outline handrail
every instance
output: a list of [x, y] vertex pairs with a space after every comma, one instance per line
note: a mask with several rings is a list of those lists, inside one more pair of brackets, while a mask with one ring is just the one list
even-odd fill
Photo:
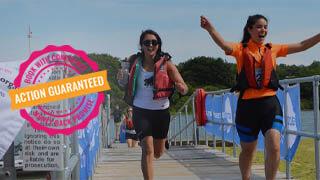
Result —
[[207, 94], [220, 94], [230, 92], [230, 88], [226, 89], [225, 89], [214, 91], [209, 91], [205, 93]]
[[171, 141], [177, 137], [179, 135], [191, 125], [192, 125], [194, 121], [190, 121], [189, 123], [178, 132], [172, 136], [170, 136], [172, 137], [167, 140]]
[[[192, 101], [193, 96], [195, 96], [195, 92], [193, 92], [187, 100], [181, 107], [181, 109], [180, 107], [174, 116], [175, 117], [176, 117], [178, 113], [182, 111], [185, 106]], [[176, 119], [174, 118], [173, 118], [174, 120]]]

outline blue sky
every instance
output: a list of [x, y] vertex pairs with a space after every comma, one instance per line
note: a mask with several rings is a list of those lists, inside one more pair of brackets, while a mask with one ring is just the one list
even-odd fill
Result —
[[[0, 0], [0, 21], [2, 25], [0, 29], [0, 61], [22, 61], [28, 59], [28, 41], [27, 36], [29, 24], [33, 35], [31, 46], [31, 50], [39, 50], [50, 44], [59, 45], [69, 44], [76, 49], [80, 49], [90, 53], [107, 53], [117, 57], [123, 58], [130, 55], [138, 50], [138, 41], [141, 31], [150, 28], [158, 32], [163, 40], [163, 50], [171, 54], [176, 64], [197, 56], [202, 56], [220, 57], [230, 62], [235, 62], [232, 57], [227, 57], [212, 41], [209, 36], [199, 25], [199, 15], [206, 15], [214, 24], [216, 28], [227, 41], [240, 41], [242, 34], [242, 30], [248, 16], [259, 13], [265, 15], [269, 20], [269, 33], [267, 37], [267, 42], [278, 43], [295, 43], [320, 32], [320, 0], [271, 0], [267, 1], [251, 0], [232, 1], [228, 0], [201, 0], [197, 1], [179, 0], [163, 0], [159, 1], [151, 0], [77, 0], [56, 0], [52, 1], [38, 0]], [[300, 64], [308, 65], [314, 60], [320, 61], [320, 43], [313, 48], [301, 53], [278, 59], [278, 63], [301, 65]]]

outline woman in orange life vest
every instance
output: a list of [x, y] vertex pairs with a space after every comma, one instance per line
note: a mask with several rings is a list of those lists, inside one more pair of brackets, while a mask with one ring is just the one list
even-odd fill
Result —
[[314, 36], [298, 43], [290, 44], [264, 44], [266, 36], [268, 32], [268, 19], [262, 15], [257, 14], [249, 17], [243, 31], [243, 40], [239, 43], [226, 42], [216, 30], [213, 25], [206, 17], [202, 16], [200, 18], [201, 27], [207, 31], [215, 43], [227, 54], [236, 58], [237, 66], [237, 85], [231, 90], [236, 90], [240, 92], [236, 115], [236, 126], [240, 138], [242, 150], [239, 157], [239, 164], [242, 175], [242, 179], [250, 179], [252, 159], [256, 149], [258, 132], [261, 130], [265, 138], [265, 148], [266, 156], [265, 161], [266, 179], [275, 179], [280, 157], [280, 132], [282, 128], [283, 120], [281, 108], [278, 100], [275, 94], [279, 86], [277, 77], [275, 73], [276, 62], [276, 58], [303, 51], [317, 44], [320, 40], [320, 33]]
[[125, 136], [127, 144], [129, 148], [132, 148], [136, 146], [136, 142], [138, 139], [138, 138], [134, 129], [132, 118], [132, 109], [133, 108], [129, 107], [124, 115], [124, 119], [123, 122], [125, 125]]
[[[187, 93], [188, 88], [174, 64], [171, 61], [171, 56], [167, 53], [161, 52], [162, 41], [158, 33], [152, 30], [147, 30], [142, 32], [139, 43], [141, 47], [141, 52], [131, 56], [129, 59], [130, 66], [129, 75], [129, 80], [126, 89], [125, 101], [131, 106], [133, 107], [133, 122], [136, 132], [141, 143], [142, 152], [141, 167], [143, 174], [145, 180], [153, 180], [153, 160], [154, 158], [158, 159], [163, 154], [165, 147], [165, 143], [169, 127], [170, 120], [169, 105], [169, 97], [172, 95], [174, 88], [183, 95]], [[121, 71], [117, 78], [120, 79], [124, 77]]]

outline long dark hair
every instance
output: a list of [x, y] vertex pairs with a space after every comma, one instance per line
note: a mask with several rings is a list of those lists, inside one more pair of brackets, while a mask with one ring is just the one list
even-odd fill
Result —
[[162, 41], [158, 33], [150, 29], [148, 29], [144, 31], [143, 30], [140, 36], [140, 38], [139, 43], [141, 52], [144, 57], [144, 52], [142, 51], [142, 47], [143, 41], [146, 35], [149, 34], [154, 35], [156, 38], [158, 42], [158, 46], [157, 55], [155, 56], [159, 56], [160, 55], [162, 51], [161, 50], [162, 45]]
[[251, 36], [250, 35], [248, 31], [248, 28], [252, 28], [255, 23], [260, 19], [264, 19], [268, 24], [268, 19], [264, 16], [260, 14], [256, 14], [256, 15], [249, 16], [247, 20], [246, 24], [243, 30], [243, 37], [241, 43], [247, 43], [250, 39]]

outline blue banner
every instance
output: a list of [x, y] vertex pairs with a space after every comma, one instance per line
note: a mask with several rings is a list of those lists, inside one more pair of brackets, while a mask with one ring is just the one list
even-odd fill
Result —
[[206, 131], [210, 134], [214, 134], [216, 137], [223, 138], [227, 141], [228, 141], [232, 142], [233, 138], [234, 137], [235, 137], [235, 141], [238, 145], [240, 142], [238, 135], [237, 137], [236, 129], [231, 125], [224, 125], [223, 129], [222, 130], [222, 125], [219, 125], [212, 122], [213, 121], [217, 122], [234, 123], [235, 111], [236, 113], [237, 96], [232, 93], [226, 93], [228, 94], [212, 96], [214, 95], [207, 95], [206, 100], [206, 112], [209, 124], [208, 122], [205, 127]]
[[120, 135], [119, 133], [120, 138], [119, 136], [120, 143], [126, 143], [125, 134], [126, 134], [125, 129], [125, 125], [123, 122], [120, 127]]
[[[89, 177], [93, 175], [93, 168], [95, 157], [98, 151], [100, 145], [99, 136], [101, 128], [101, 125], [99, 117], [94, 117], [89, 123], [85, 129], [78, 130], [79, 154], [80, 152], [80, 180], [85, 180], [89, 179]], [[91, 97], [90, 95], [89, 98]]]
[[[206, 109], [206, 114], [208, 119], [208, 123], [206, 124], [205, 128], [208, 133], [217, 137], [223, 138], [227, 141], [232, 142], [234, 135], [235, 137], [235, 142], [240, 145], [240, 139], [233, 126], [229, 125], [224, 125], [224, 129], [222, 129], [222, 125], [218, 125], [211, 122], [216, 121], [222, 122], [233, 123], [235, 120], [235, 116], [237, 104], [237, 96], [232, 93], [227, 93], [223, 95], [212, 96], [214, 95], [207, 95], [205, 103]], [[301, 130], [301, 126], [300, 93], [300, 89], [299, 85], [295, 85], [289, 87], [287, 91], [287, 112], [286, 117], [288, 120], [288, 130]], [[281, 159], [285, 159], [291, 161], [297, 149], [298, 145], [300, 141], [300, 136], [294, 135], [288, 135], [288, 153], [286, 154], [287, 150], [286, 149], [287, 142], [285, 141], [284, 134], [283, 130], [281, 134], [280, 149], [280, 155]], [[277, 96], [280, 102], [284, 114], [284, 107], [285, 95], [284, 91], [279, 90], [277, 93]], [[264, 151], [264, 138], [260, 131], [258, 139], [258, 150]]]
[[85, 129], [81, 129], [77, 131], [78, 133], [79, 150], [80, 158], [80, 179], [82, 180], [86, 180], [88, 177], [87, 172], [83, 169], [86, 169], [86, 164], [87, 166], [86, 159], [86, 155], [89, 148], [87, 148], [88, 144], [86, 140], [85, 139]]
[[222, 96], [218, 96], [208, 95], [206, 97], [205, 103], [206, 109], [206, 113], [208, 120], [208, 122], [205, 127], [206, 130], [208, 134], [219, 136], [217, 137], [222, 137], [222, 132], [220, 128], [219, 129], [220, 125], [212, 123], [212, 121], [217, 121], [221, 122], [222, 120]]
[[[234, 123], [235, 121], [235, 116], [237, 101], [238, 100], [237, 96], [233, 93], [227, 93], [223, 95], [222, 106], [222, 118], [223, 122], [228, 123]], [[238, 136], [237, 137], [237, 132], [235, 127], [231, 125], [224, 125], [224, 139], [228, 141], [232, 142], [233, 138], [235, 138], [235, 141], [238, 145], [240, 142], [240, 140]]]
[[[300, 87], [299, 85], [295, 85], [288, 88], [287, 100], [286, 104], [287, 112], [286, 116], [288, 123], [288, 130], [301, 131], [301, 118], [300, 97]], [[293, 135], [292, 134], [288, 135], [288, 152], [286, 155], [286, 147], [287, 145], [284, 134], [284, 131], [282, 131], [280, 143], [280, 153], [281, 159], [285, 159], [289, 161], [293, 161], [292, 160], [300, 142], [300, 140], [301, 136]], [[285, 93], [282, 91], [278, 91], [277, 94], [278, 97], [284, 112]], [[284, 120], [284, 124], [285, 126], [285, 122]]]

